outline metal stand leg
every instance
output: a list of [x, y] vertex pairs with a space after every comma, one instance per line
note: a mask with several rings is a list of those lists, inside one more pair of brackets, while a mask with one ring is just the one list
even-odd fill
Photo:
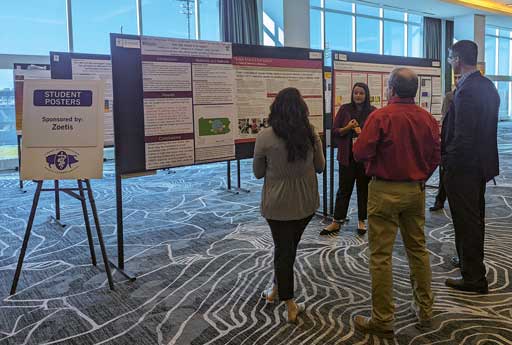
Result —
[[[101, 230], [98, 216], [95, 202], [90, 182], [87, 178], [85, 181], [87, 189], [89, 200], [93, 214], [97, 235], [101, 250], [107, 276], [109, 284], [111, 290], [114, 290], [113, 280], [108, 258]], [[80, 191], [83, 192], [83, 190]]]
[[[226, 177], [227, 181], [226, 180], [227, 187], [225, 190], [230, 193], [237, 194], [239, 194], [239, 191], [235, 189], [232, 188], [231, 179], [231, 161], [229, 160], [225, 163], [227, 163], [227, 173]], [[223, 187], [222, 189], [224, 189]]]
[[333, 215], [334, 213], [334, 183], [335, 177], [334, 179], [335, 172], [335, 168], [334, 149], [333, 142], [331, 139], [330, 156], [330, 183], [329, 188], [330, 186], [329, 199], [329, 210], [330, 208], [329, 214]]
[[22, 268], [23, 262], [25, 257], [32, 228], [42, 187], [44, 181], [37, 181], [37, 188], [34, 197], [32, 207], [27, 226], [19, 257], [10, 293], [11, 296], [16, 293], [18, 283]]
[[60, 203], [60, 193], [59, 180], [54, 180], [55, 206], [55, 215], [54, 220], [56, 224], [64, 228], [66, 225], [61, 222]]
[[78, 184], [80, 199], [80, 200], [82, 207], [84, 219], [86, 230], [89, 246], [91, 257], [92, 263], [95, 267], [97, 264], [97, 262], [95, 254], [94, 243], [91, 230], [89, 219], [86, 202], [85, 194], [83, 188], [82, 180], [77, 180]]
[[124, 268], [124, 238], [123, 211], [122, 188], [122, 178], [120, 174], [116, 170], [116, 201], [117, 223], [117, 243], [118, 261], [117, 265], [110, 260], [110, 265], [118, 270], [121, 274], [132, 282], [136, 280], [134, 276], [126, 272]]
[[[328, 176], [327, 172], [324, 168], [324, 170], [322, 174], [323, 182], [322, 186], [323, 208], [323, 216], [327, 218], [328, 210], [328, 204], [327, 206], [328, 200], [328, 194], [327, 196], [328, 191], [327, 188], [328, 180], [327, 176]], [[323, 149], [324, 157], [327, 157], [327, 140], [326, 133], [324, 130], [323, 137]]]
[[[21, 140], [22, 136], [21, 135], [17, 135], [18, 156], [18, 164], [19, 180], [19, 188], [23, 190], [24, 187], [24, 183], [22, 179], [21, 178]], [[27, 191], [23, 191], [24, 194]]]
[[250, 190], [245, 189], [241, 188], [241, 166], [240, 161], [241, 160], [237, 159], [237, 190], [241, 192], [250, 193]]

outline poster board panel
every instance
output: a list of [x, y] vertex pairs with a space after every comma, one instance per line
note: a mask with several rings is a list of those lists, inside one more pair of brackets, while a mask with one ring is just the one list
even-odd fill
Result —
[[15, 94], [15, 112], [16, 130], [18, 136], [22, 134], [23, 106], [23, 89], [25, 80], [41, 79], [44, 80], [50, 79], [50, 65], [46, 64], [29, 64], [15, 63], [13, 67], [14, 92]]
[[103, 113], [104, 83], [100, 81], [42, 80], [26, 80], [24, 87], [24, 111], [23, 115], [24, 131], [24, 137], [22, 149], [23, 160], [22, 161], [21, 178], [27, 180], [50, 180], [102, 178], [103, 168]]
[[389, 74], [395, 67], [406, 67], [415, 71], [419, 79], [419, 84], [416, 103], [424, 109], [430, 112], [439, 121], [441, 117], [440, 107], [443, 97], [441, 87], [441, 73], [440, 62], [436, 60], [379, 55], [336, 51], [332, 51], [333, 85], [333, 116], [337, 113], [342, 104], [350, 102], [352, 86], [357, 82], [367, 82], [370, 89], [370, 103], [378, 108], [387, 106], [387, 89]]
[[51, 72], [52, 79], [83, 80], [103, 80], [105, 84], [104, 117], [104, 127], [105, 147], [112, 147], [114, 143], [113, 112], [113, 104], [112, 69], [110, 55], [73, 53], [63, 52], [50, 52]]
[[[122, 174], [142, 172], [148, 170], [226, 160], [252, 158], [255, 138], [260, 129], [268, 126], [269, 105], [278, 91], [284, 87], [302, 85], [302, 92], [305, 96], [318, 129], [323, 132], [323, 52], [306, 49], [265, 47], [202, 41], [192, 41], [143, 36], [111, 34], [111, 46], [114, 98], [114, 120], [117, 169]], [[250, 133], [241, 133], [241, 120], [251, 122]], [[309, 76], [314, 79], [315, 83], [303, 81]], [[231, 134], [237, 145], [230, 145]], [[165, 117], [164, 113], [177, 114], [173, 117]]]

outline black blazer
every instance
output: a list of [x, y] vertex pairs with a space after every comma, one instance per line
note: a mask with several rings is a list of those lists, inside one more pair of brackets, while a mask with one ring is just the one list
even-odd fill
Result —
[[500, 103], [500, 97], [493, 83], [478, 72], [475, 72], [467, 77], [456, 90], [452, 104], [443, 122], [441, 151], [443, 167], [448, 171], [455, 171], [459, 173], [476, 172], [488, 181], [499, 174], [499, 162], [497, 142], [497, 127]]

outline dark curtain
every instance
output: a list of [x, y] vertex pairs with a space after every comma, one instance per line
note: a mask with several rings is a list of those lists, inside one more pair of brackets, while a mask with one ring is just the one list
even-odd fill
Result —
[[[445, 40], [446, 38], [446, 51], [445, 53], [447, 58], [449, 55], [449, 50], [451, 47], [453, 43], [454, 37], [454, 22], [452, 21], [446, 21]], [[452, 68], [450, 64], [446, 62], [445, 75], [445, 81], [446, 79], [445, 88], [446, 88], [445, 92], [447, 92], [451, 91], [452, 87]]]
[[220, 0], [219, 6], [220, 14], [220, 21], [221, 37], [223, 41], [228, 42], [259, 45], [260, 43], [260, 34], [258, 15], [257, 0]]
[[424, 40], [425, 58], [430, 59], [437, 60], [441, 60], [442, 44], [442, 23], [441, 19], [425, 17], [424, 20]]

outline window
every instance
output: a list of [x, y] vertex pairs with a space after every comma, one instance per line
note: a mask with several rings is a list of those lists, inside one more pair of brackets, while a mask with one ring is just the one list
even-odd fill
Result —
[[196, 39], [195, 21], [196, 17], [195, 12], [195, 0], [142, 0], [142, 9], [143, 31], [144, 35], [191, 39]]
[[405, 36], [405, 24], [401, 23], [388, 21], [384, 21], [384, 54], [386, 55], [405, 56], [404, 34]]
[[405, 13], [397, 11], [392, 10], [384, 9], [384, 18], [386, 19], [390, 19], [400, 21], [404, 21], [405, 19]]
[[325, 14], [326, 26], [326, 44], [328, 49], [333, 50], [337, 50], [352, 51], [352, 38], [353, 34], [352, 29], [352, 16], [336, 13], [328, 12]]
[[80, 52], [110, 54], [110, 40], [109, 33], [114, 33], [137, 34], [137, 24], [136, 3], [132, 0], [118, 0], [114, 1], [72, 1], [72, 7], [73, 38], [74, 50]]
[[326, 51], [325, 65], [330, 65], [330, 50], [340, 50], [389, 55], [419, 57], [423, 57], [423, 20], [421, 16], [396, 10], [364, 5], [348, 1], [336, 0], [310, 0], [310, 36], [312, 48], [321, 48], [323, 39], [323, 46]]
[[500, 108], [499, 112], [500, 118], [506, 118], [510, 117], [510, 103], [509, 101], [511, 88], [511, 82], [506, 82], [501, 81], [497, 82], [497, 87], [500, 98]]
[[0, 15], [0, 53], [15, 54], [48, 55], [50, 50], [63, 51], [68, 51], [67, 36], [66, 2], [62, 0], [20, 0], [16, 1], [2, 1]]
[[356, 13], [366, 15], [379, 17], [380, 11], [381, 10], [377, 7], [368, 6], [364, 5], [356, 4]]
[[17, 158], [17, 142], [15, 122], [14, 96], [13, 71], [2, 69], [0, 71], [0, 159], [13, 158]]
[[486, 64], [485, 68], [486, 70], [486, 74], [491, 75], [496, 75], [497, 47], [497, 38], [493, 37], [487, 36], [485, 40], [485, 60]]
[[408, 24], [408, 52], [407, 56], [412, 57], [416, 57], [420, 58], [423, 57], [423, 34], [422, 25]]
[[357, 17], [356, 22], [356, 52], [379, 54], [380, 52], [380, 21], [377, 19], [372, 19], [364, 17]]
[[510, 54], [511, 42], [510, 38], [499, 38], [498, 45], [499, 46], [498, 53], [498, 75], [511, 75], [510, 70]]
[[349, 15], [332, 12], [325, 12], [325, 31], [326, 35], [325, 42], [325, 65], [331, 65], [331, 54], [332, 50], [353, 51], [353, 31], [352, 20], [353, 16]]
[[353, 11], [353, 5], [352, 3], [340, 0], [325, 0], [325, 7], [328, 9], [352, 13]]
[[500, 119], [512, 119], [512, 63], [510, 59], [512, 55], [512, 33], [510, 29], [505, 29], [492, 26], [486, 26], [485, 51], [486, 73], [489, 79], [493, 80], [500, 96]]
[[264, 45], [275, 46], [284, 46], [284, 25], [283, 2], [274, 0], [263, 0], [263, 37]]
[[200, 15], [199, 19], [200, 27], [200, 39], [205, 40], [220, 41], [220, 29], [219, 6], [219, 0], [202, 0], [199, 4], [200, 8]]
[[317, 9], [312, 9], [310, 12], [310, 44], [311, 48], [316, 49], [323, 49], [322, 26], [323, 28], [322, 17], [323, 12]]

